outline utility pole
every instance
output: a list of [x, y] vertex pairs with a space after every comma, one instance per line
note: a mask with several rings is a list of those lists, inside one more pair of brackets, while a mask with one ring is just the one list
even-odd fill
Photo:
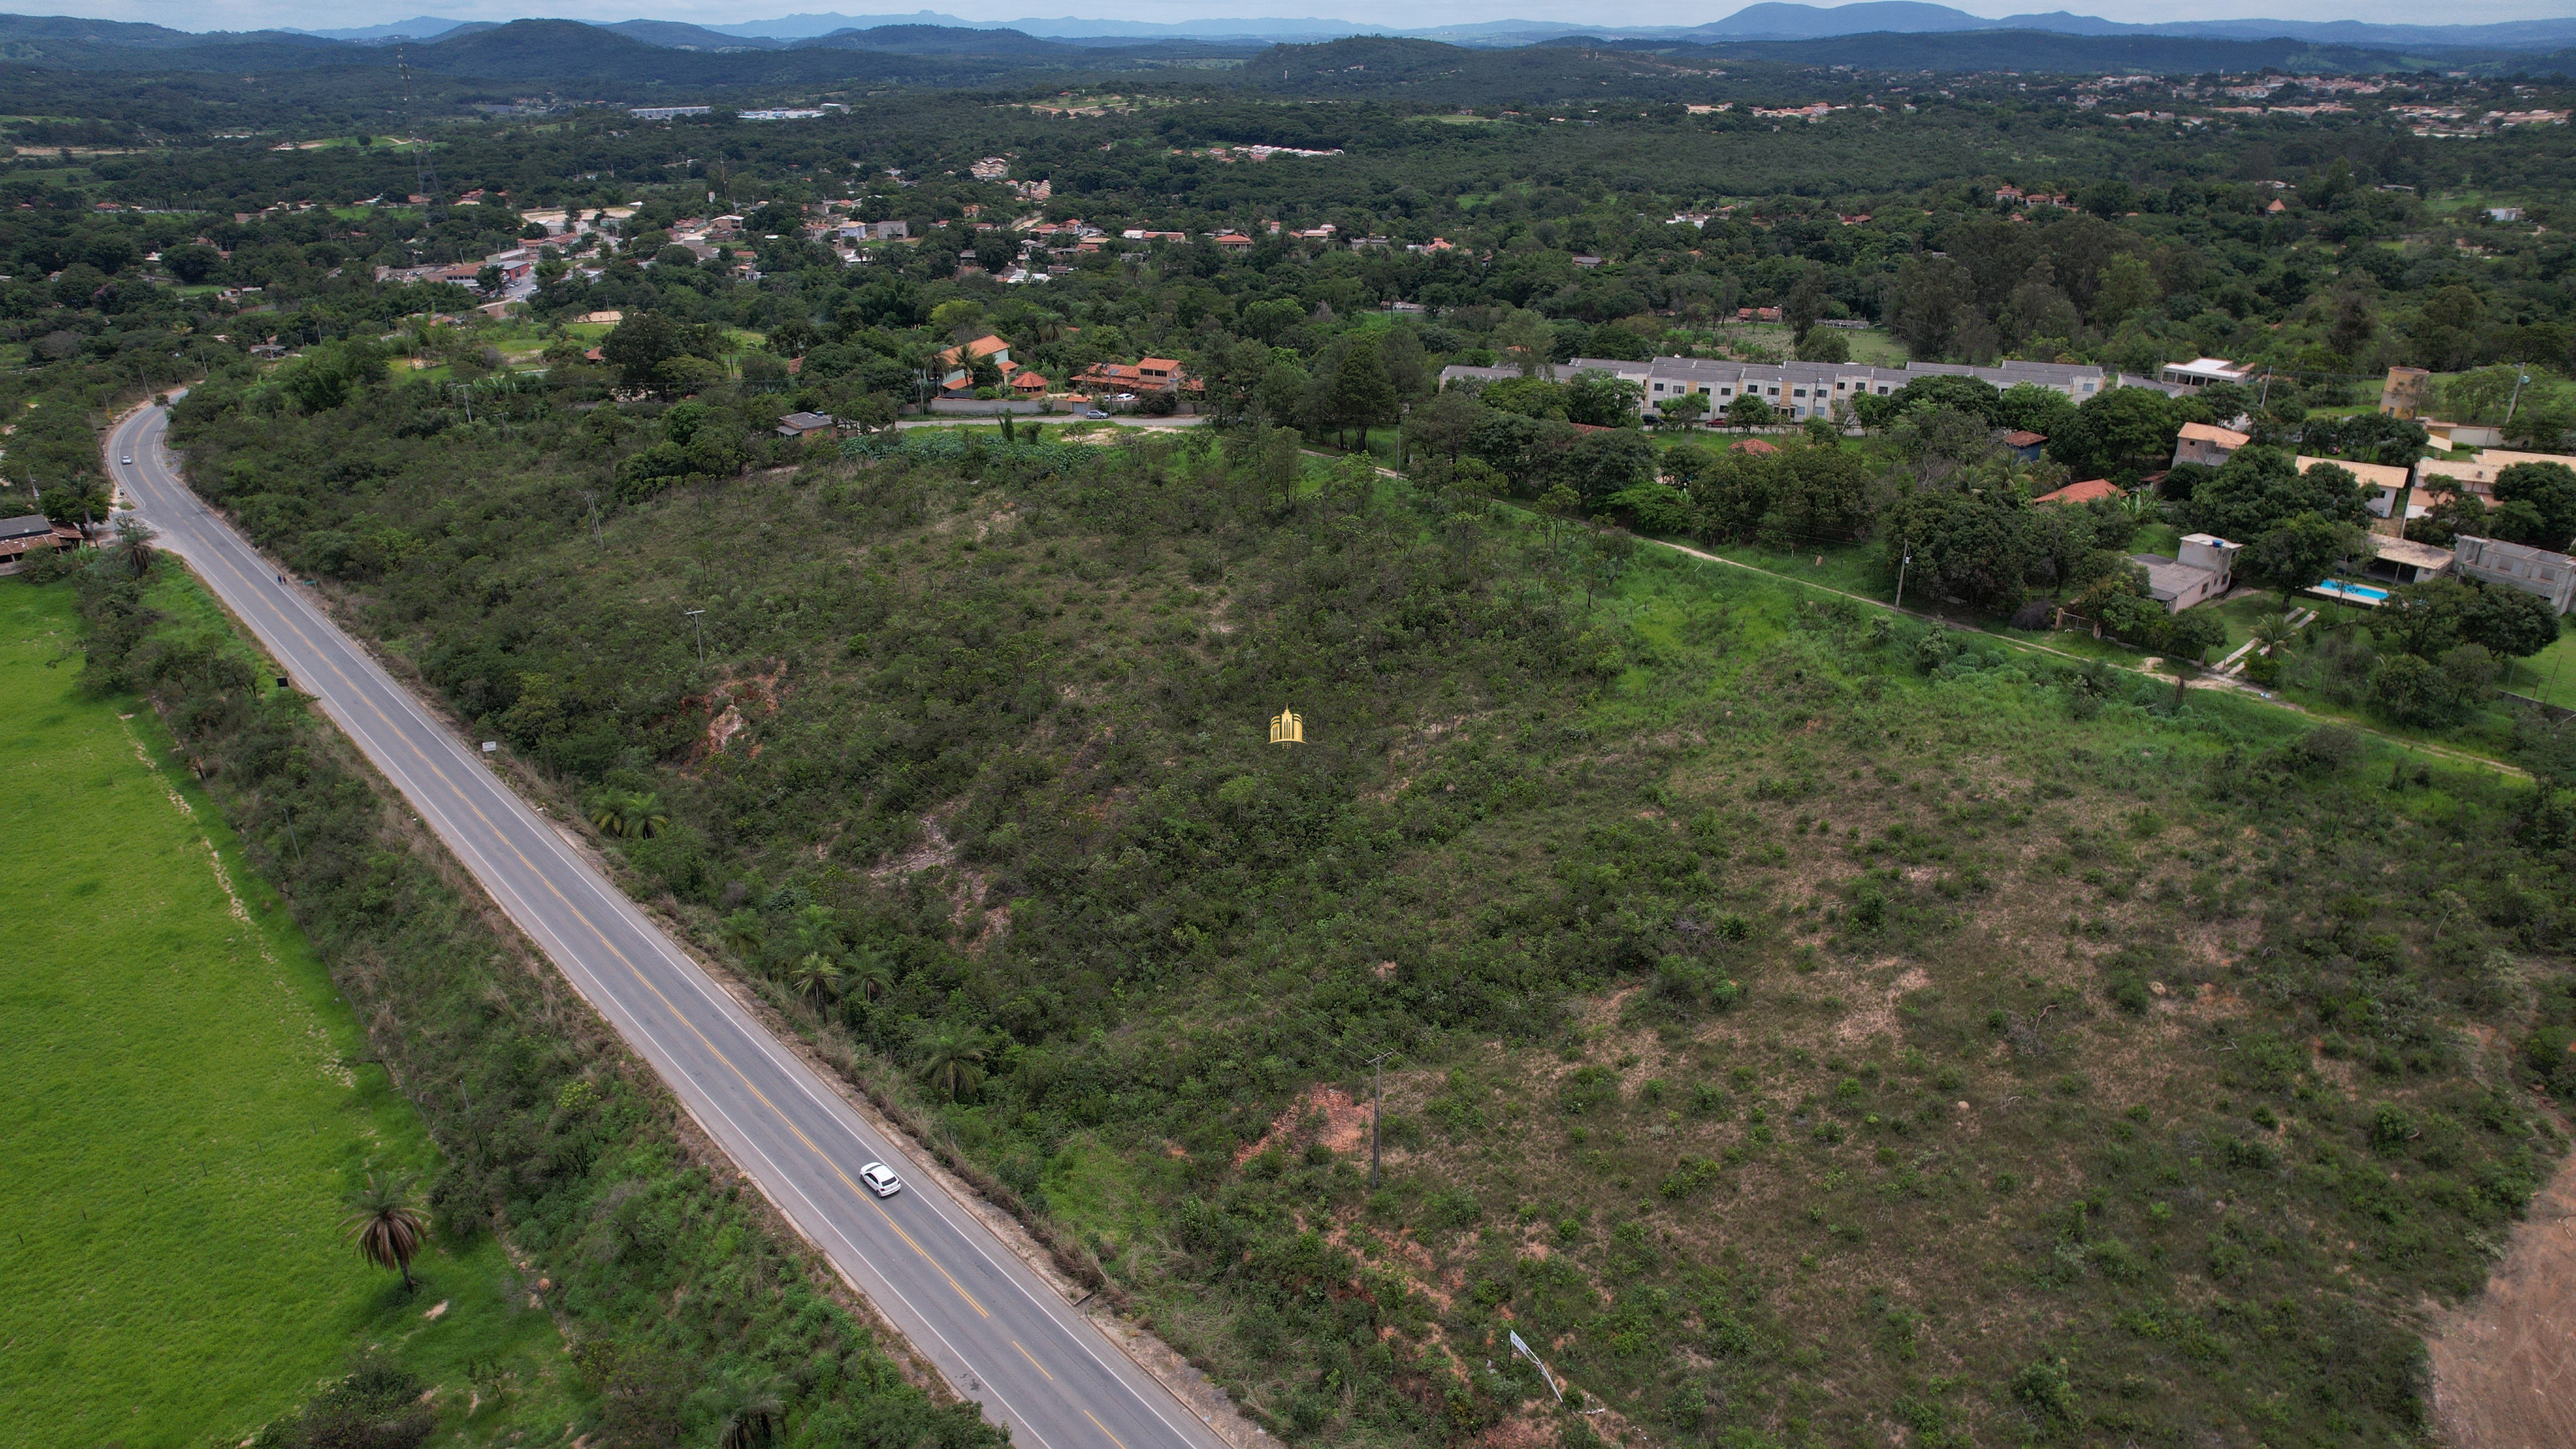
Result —
[[702, 615], [706, 611], [702, 608], [685, 611], [692, 620], [696, 628], [697, 648], [699, 662], [703, 671], [704, 666], [703, 635]]
[[2519, 393], [2528, 382], [2528, 372], [2525, 368], [2518, 373], [2514, 389], [2509, 401], [2508, 409], [2501, 426], [2510, 426], [2518, 401]]
[[1371, 1138], [1371, 1163], [1369, 1185], [1372, 1192], [1379, 1186], [1380, 1170], [1380, 1140], [1379, 1125], [1382, 1114], [1382, 1064], [1391, 1053], [1381, 1053], [1369, 1059], [1373, 1072]]
[[596, 502], [596, 491], [585, 489], [582, 494], [588, 507], [594, 527], [595, 543], [604, 552], [604, 533], [601, 528], [600, 517]]
[[1902, 594], [1907, 570], [1910, 566], [1910, 539], [1904, 542], [1904, 550], [1900, 566], [1900, 578], [1896, 593], [1894, 607], [1898, 612], [1902, 611]]

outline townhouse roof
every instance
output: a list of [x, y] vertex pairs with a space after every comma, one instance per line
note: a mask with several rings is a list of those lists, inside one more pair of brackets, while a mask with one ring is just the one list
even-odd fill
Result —
[[2247, 446], [2251, 440], [2248, 434], [2203, 423], [2191, 422], [2182, 425], [2179, 431], [2180, 439], [2213, 443], [2230, 451]]
[[2353, 474], [2365, 487], [2392, 492], [2406, 490], [2410, 485], [2411, 471], [2406, 467], [2300, 454], [2294, 457], [2294, 466], [2302, 475], [2314, 466], [2322, 464], [2341, 468]]

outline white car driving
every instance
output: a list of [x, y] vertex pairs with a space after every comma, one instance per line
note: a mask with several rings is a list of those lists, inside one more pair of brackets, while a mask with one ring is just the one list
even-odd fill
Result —
[[903, 1184], [898, 1176], [882, 1162], [870, 1162], [860, 1169], [859, 1178], [879, 1198], [889, 1198], [903, 1190]]
[[129, 466], [133, 464], [133, 457], [129, 454], [121, 456], [121, 464]]

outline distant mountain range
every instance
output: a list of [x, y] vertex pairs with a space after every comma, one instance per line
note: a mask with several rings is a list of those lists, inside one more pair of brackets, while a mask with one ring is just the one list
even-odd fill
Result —
[[[2082, 17], [2040, 16], [1988, 21], [1932, 4], [1876, 0], [1834, 9], [1762, 3], [1713, 24], [1688, 28], [1580, 27], [1506, 20], [1395, 36], [1304, 20], [1205, 21], [1184, 25], [1067, 21], [978, 26], [929, 11], [900, 16], [805, 15], [717, 28], [656, 19], [599, 23], [559, 19], [453, 23], [434, 17], [327, 34], [278, 31], [193, 33], [144, 23], [0, 15], [0, 70], [237, 76], [333, 72], [316, 86], [364, 89], [369, 72], [392, 69], [398, 43], [410, 73], [484, 85], [555, 89], [595, 97], [672, 96], [675, 87], [715, 96], [864, 83], [949, 87], [1219, 63], [1233, 86], [1316, 95], [1398, 97], [1466, 105], [1505, 94], [1535, 103], [1569, 95], [1698, 96], [1697, 71], [1665, 64], [1640, 69], [1640, 56], [1877, 70], [2028, 71], [2056, 74], [2253, 72], [2269, 66], [2340, 72], [2463, 69], [2576, 73], [2576, 21], [2411, 29], [2431, 39], [2371, 41], [2396, 26], [2308, 25], [2312, 38], [2265, 34], [2269, 21], [2224, 22], [2221, 34], [2193, 34], [2186, 26], [2114, 27]], [[1304, 33], [1223, 34], [1226, 25], [1330, 26]], [[1080, 25], [1087, 34], [1036, 34]], [[791, 36], [740, 32], [790, 28]]]
[[[988, 23], [930, 11], [881, 15], [805, 14], [708, 26], [660, 20], [631, 20], [602, 26], [648, 44], [668, 48], [720, 52], [774, 49], [842, 34], [898, 27], [1006, 31], [1057, 41], [1130, 43], [1157, 40], [1308, 41], [1380, 33], [1475, 46], [1517, 46], [1570, 36], [1697, 43], [1819, 40], [1866, 34], [1940, 34], [1983, 31], [2034, 31], [2075, 36], [2157, 36], [2244, 40], [2285, 38], [2320, 44], [2387, 49], [2555, 50], [2576, 45], [2576, 17], [2471, 25], [2391, 25], [2360, 22], [2251, 19], [2129, 24], [2059, 11], [1989, 19], [1921, 0], [1867, 0], [1831, 8], [1764, 0], [1718, 20], [1695, 26], [1575, 25], [1562, 22], [1506, 19], [1456, 26], [1410, 29], [1318, 18], [1234, 17], [1169, 23], [1068, 17]], [[439, 38], [494, 28], [492, 24], [425, 17], [353, 29], [272, 32], [330, 41], [366, 43]]]

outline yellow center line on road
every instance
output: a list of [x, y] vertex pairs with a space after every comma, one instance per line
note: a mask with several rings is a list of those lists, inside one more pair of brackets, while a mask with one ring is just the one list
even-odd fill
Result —
[[1122, 1441], [1093, 1415], [1088, 1409], [1084, 1408], [1082, 1412], [1087, 1419], [1106, 1436], [1117, 1449], [1126, 1449]]
[[1039, 1371], [1048, 1381], [1053, 1382], [1053, 1377], [1015, 1338], [1011, 1344], [1031, 1366]]
[[[395, 724], [364, 690], [301, 626], [294, 616], [281, 613], [286, 626], [354, 696], [470, 811], [593, 937], [703, 1045], [747, 1090], [857, 1198], [873, 1208], [889, 1227], [982, 1318], [991, 1318], [989, 1311], [904, 1229], [746, 1075], [727, 1053], [713, 1043], [577, 904], [570, 900], [447, 773]], [[251, 582], [234, 561], [224, 557], [223, 564], [247, 592]]]
[[1110, 1432], [1109, 1423], [1100, 1423], [1100, 1415], [1096, 1415], [1090, 1410], [1082, 1410], [1082, 1418], [1090, 1418], [1093, 1427], [1102, 1434], [1110, 1434], [1110, 1440], [1110, 1444], [1114, 1444], [1120, 1449], [1126, 1449], [1126, 1439], [1120, 1439]]

